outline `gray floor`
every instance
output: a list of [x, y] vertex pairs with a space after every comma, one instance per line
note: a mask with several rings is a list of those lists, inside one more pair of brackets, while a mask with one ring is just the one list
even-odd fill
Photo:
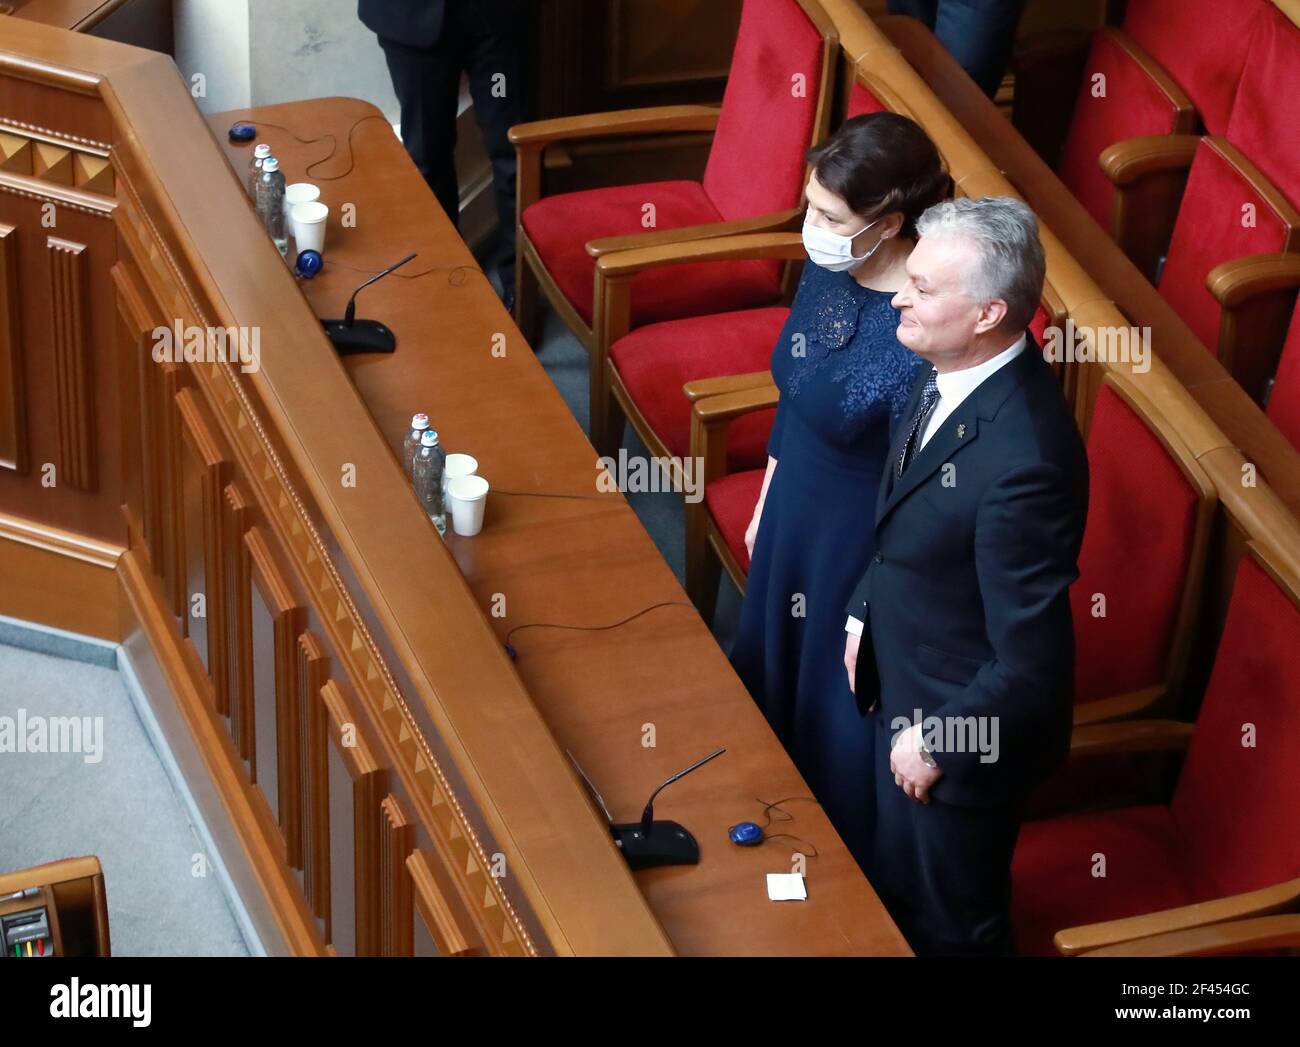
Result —
[[[113, 955], [241, 956], [249, 954], [212, 868], [197, 877], [203, 851], [116, 670], [9, 645], [20, 637], [8, 631], [0, 644], [0, 716], [18, 719], [23, 709], [29, 725], [33, 717], [101, 717], [102, 728], [86, 737], [102, 739], [101, 759], [92, 763], [94, 752], [60, 753], [0, 751], [0, 870], [15, 870], [66, 857], [95, 854], [104, 868]], [[60, 644], [35, 640], [48, 650]]]
[[[40, 753], [0, 752], [0, 871], [19, 869], [64, 857], [94, 854], [104, 866], [114, 955], [249, 955], [211, 865], [200, 876], [204, 850], [132, 704], [110, 647], [79, 645], [63, 638], [0, 622], [0, 717], [70, 717], [102, 717], [102, 759], [87, 763], [84, 753]], [[581, 426], [588, 428], [587, 358], [580, 344], [552, 314], [547, 316], [538, 356]], [[669, 493], [629, 493], [629, 503], [679, 579], [684, 581], [684, 527], [682, 495]], [[723, 576], [713, 630], [724, 650], [729, 648], [739, 608], [739, 595]], [[630, 455], [648, 456], [648, 452], [629, 427], [624, 444]]]

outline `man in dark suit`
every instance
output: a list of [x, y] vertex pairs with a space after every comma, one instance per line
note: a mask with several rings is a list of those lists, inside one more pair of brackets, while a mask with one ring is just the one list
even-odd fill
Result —
[[925, 24], [989, 98], [996, 95], [1014, 47], [1018, 25], [1027, 0], [888, 0], [888, 14], [912, 16]]
[[358, 18], [379, 37], [401, 109], [402, 135], [406, 148], [452, 222], [458, 222], [459, 192], [454, 160], [461, 71], [467, 74], [475, 112], [491, 163], [499, 225], [488, 253], [488, 262], [496, 263], [506, 298], [513, 298], [516, 156], [507, 136], [510, 126], [525, 120], [523, 41], [529, 14], [524, 0], [359, 0]]
[[1075, 578], [1087, 507], [1087, 463], [1082, 443], [1058, 382], [1026, 330], [1041, 295], [1045, 266], [1036, 220], [1027, 206], [1011, 197], [949, 200], [928, 210], [918, 223], [919, 241], [907, 263], [908, 282], [891, 303], [900, 311], [899, 340], [926, 361], [897, 431], [875, 510], [878, 551], [850, 602], [845, 662], [859, 703], [877, 719], [877, 825], [870, 879], [918, 954], [1007, 954], [1013, 950], [1009, 921], [1010, 864], [1027, 794], [1067, 753], [1072, 720], [1073, 634], [1068, 589]]

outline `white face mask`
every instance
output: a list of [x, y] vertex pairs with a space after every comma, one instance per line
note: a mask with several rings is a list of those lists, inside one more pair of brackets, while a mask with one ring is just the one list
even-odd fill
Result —
[[859, 266], [873, 255], [884, 241], [883, 237], [863, 256], [852, 255], [852, 244], [855, 238], [877, 223], [882, 219], [873, 221], [851, 236], [841, 235], [811, 224], [806, 214], [802, 232], [803, 243], [810, 258], [815, 264], [832, 271], [845, 271]]

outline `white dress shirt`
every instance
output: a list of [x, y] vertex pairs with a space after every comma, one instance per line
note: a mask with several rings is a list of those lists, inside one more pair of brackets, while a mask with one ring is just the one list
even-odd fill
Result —
[[[939, 429], [943, 423], [975, 389], [995, 372], [1013, 360], [1025, 350], [1027, 343], [1026, 337], [1023, 333], [1012, 345], [995, 356], [970, 368], [938, 374], [936, 378], [939, 396], [932, 409], [913, 456], [914, 458]], [[845, 627], [846, 631], [858, 636], [862, 634], [864, 626], [862, 621], [853, 616], [849, 616]], [[895, 468], [894, 462], [887, 462], [886, 468]]]

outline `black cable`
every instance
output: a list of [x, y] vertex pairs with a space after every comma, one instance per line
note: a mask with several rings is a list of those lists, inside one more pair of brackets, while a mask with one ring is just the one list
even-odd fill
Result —
[[508, 647], [510, 639], [515, 632], [529, 628], [543, 627], [582, 631], [603, 631], [615, 628], [625, 624], [649, 612], [662, 607], [677, 605], [694, 609], [694, 605], [686, 601], [664, 601], [642, 609], [627, 617], [618, 621], [607, 625], [593, 626], [576, 625], [557, 623], [528, 623], [514, 626], [507, 633], [504, 642]]
[[[311, 163], [304, 169], [304, 177], [311, 179], [313, 169], [333, 158], [338, 151], [338, 139], [333, 133], [326, 133], [315, 138], [303, 138], [287, 127], [267, 121], [244, 121], [258, 127], [274, 128], [283, 131], [300, 144], [310, 145], [329, 139], [333, 144], [327, 155]], [[475, 264], [462, 264], [454, 266], [435, 266], [413, 273], [393, 273], [393, 277], [409, 280], [420, 278], [431, 273], [445, 271], [449, 273], [448, 284], [457, 287], [463, 285], [465, 277], [457, 275], [466, 271], [482, 273], [482, 269]], [[360, 118], [350, 126], [346, 136], [349, 159], [347, 169], [340, 174], [316, 177], [314, 181], [334, 181], [345, 177], [355, 169], [355, 153], [352, 143], [352, 136], [358, 126], [369, 120], [383, 120], [386, 126], [392, 127], [382, 114], [369, 114]], [[370, 275], [383, 271], [379, 269], [369, 269], [345, 264], [331, 259], [325, 264]]]

